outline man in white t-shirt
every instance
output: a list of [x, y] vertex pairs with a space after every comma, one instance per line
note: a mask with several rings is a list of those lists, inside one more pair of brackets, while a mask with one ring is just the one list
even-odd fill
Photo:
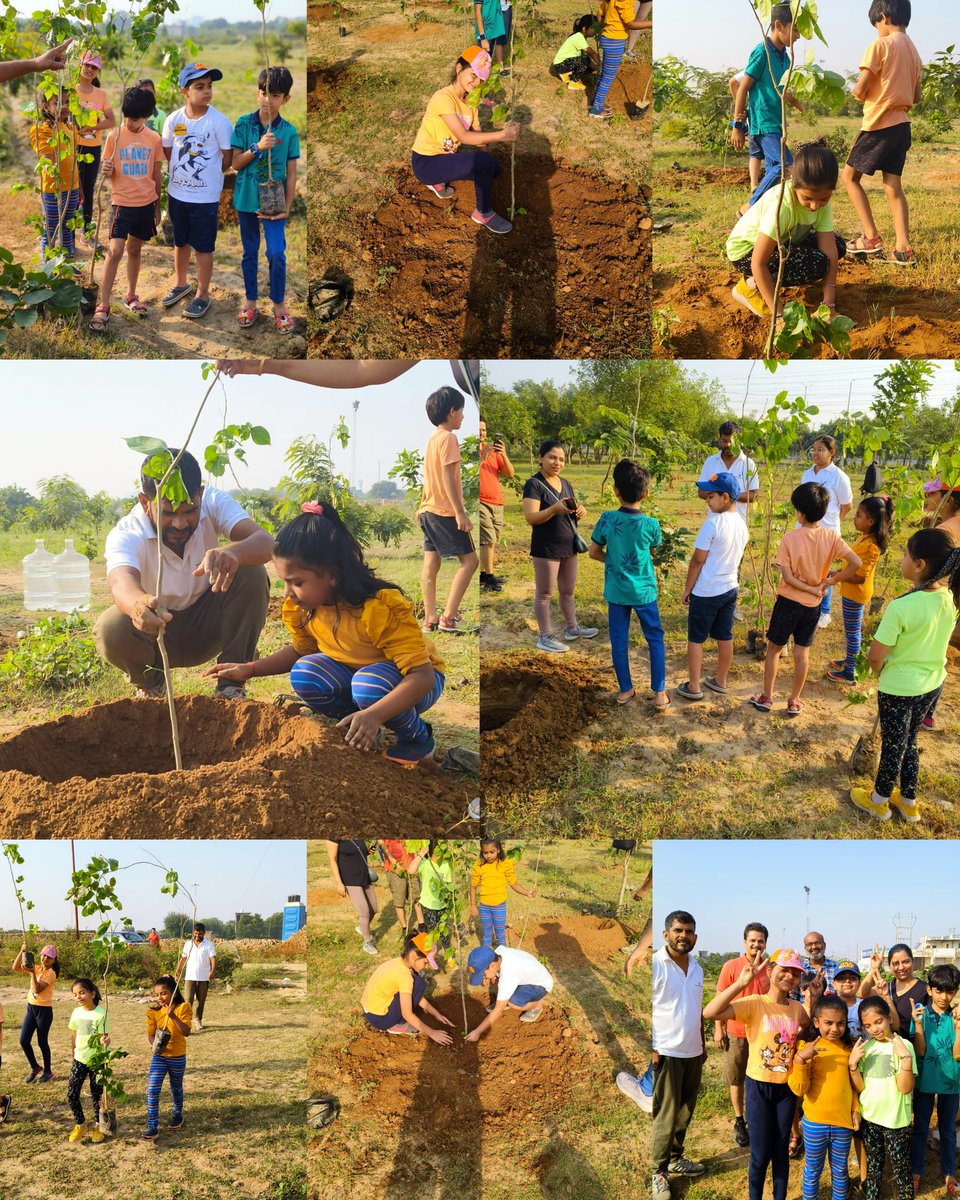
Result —
[[[251, 519], [227, 493], [202, 486], [199, 465], [193, 456], [185, 452], [178, 467], [190, 500], [175, 506], [166, 498], [159, 502], [164, 566], [161, 598], [154, 595], [158, 564], [158, 503], [155, 479], [142, 474], [138, 504], [107, 536], [105, 558], [113, 606], [101, 613], [93, 633], [99, 656], [123, 671], [140, 696], [163, 697], [165, 687], [157, 634], [165, 625], [165, 644], [171, 666], [198, 666], [218, 656], [221, 662], [252, 662], [266, 618], [270, 584], [264, 565], [271, 557], [273, 536]], [[226, 699], [243, 698], [243, 686], [223, 680], [215, 694]]]
[[[736, 512], [748, 523], [748, 505], [756, 500], [759, 494], [759, 476], [755, 462], [735, 443], [741, 429], [734, 421], [726, 421], [719, 426], [718, 437], [719, 452], [707, 458], [699, 475], [700, 481], [720, 472], [728, 472], [735, 477], [740, 487], [736, 500]], [[706, 492], [700, 491], [700, 499], [706, 499]]]
[[554, 980], [545, 967], [530, 953], [500, 945], [495, 949], [482, 946], [474, 949], [468, 957], [469, 981], [471, 986], [487, 986], [490, 990], [491, 1003], [484, 1020], [467, 1036], [466, 1041], [474, 1042], [501, 1017], [508, 1007], [521, 1011], [520, 1022], [531, 1023], [539, 1019], [543, 999], [553, 988]]
[[175, 973], [178, 978], [186, 967], [184, 978], [187, 988], [186, 1001], [192, 1006], [194, 1014], [193, 1028], [196, 1033], [203, 1030], [202, 1020], [209, 986], [214, 977], [216, 968], [216, 953], [214, 945], [206, 936], [205, 924], [198, 922], [194, 926], [192, 940], [185, 942]]

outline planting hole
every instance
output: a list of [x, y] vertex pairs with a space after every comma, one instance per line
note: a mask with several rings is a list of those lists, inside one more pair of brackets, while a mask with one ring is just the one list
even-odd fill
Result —
[[480, 723], [481, 733], [500, 729], [518, 716], [537, 694], [544, 682], [541, 678], [532, 678], [524, 681], [518, 685], [516, 681], [507, 684], [505, 688], [493, 689], [488, 697], [484, 692], [481, 702]]

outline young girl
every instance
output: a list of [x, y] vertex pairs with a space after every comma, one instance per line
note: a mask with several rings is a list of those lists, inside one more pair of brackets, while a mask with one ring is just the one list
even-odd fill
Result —
[[916, 1073], [916, 1056], [912, 1045], [892, 1032], [889, 1013], [883, 997], [872, 996], [863, 1000], [860, 1007], [860, 1019], [869, 1040], [858, 1039], [850, 1053], [849, 1068], [852, 1086], [860, 1094], [861, 1126], [867, 1156], [867, 1174], [864, 1187], [865, 1200], [879, 1200], [885, 1160], [889, 1152], [898, 1200], [912, 1200], [914, 1194], [910, 1165], [910, 1149], [912, 1118], [912, 1095]]
[[[153, 131], [161, 135], [167, 114], [155, 102], [153, 112], [147, 119], [146, 124]], [[154, 81], [148, 78], [141, 78], [134, 83], [133, 87], [147, 91], [156, 98], [156, 92]]]
[[892, 805], [908, 823], [920, 821], [916, 800], [919, 765], [917, 739], [922, 721], [938, 697], [946, 677], [946, 652], [960, 606], [960, 550], [944, 530], [920, 530], [909, 539], [900, 568], [913, 589], [888, 603], [869, 653], [870, 668], [878, 675], [878, 700], [882, 751], [872, 794], [866, 788], [851, 789], [852, 804], [880, 821], [889, 819]]
[[[416, 872], [420, 880], [421, 890], [420, 902], [424, 920], [424, 930], [429, 934], [440, 927], [449, 904], [449, 899], [452, 889], [452, 866], [449, 860], [444, 860], [438, 852], [438, 841], [432, 838], [425, 850], [416, 855], [411, 861], [409, 868], [411, 874]], [[430, 944], [446, 952], [450, 947], [449, 933], [439, 933]], [[453, 965], [452, 957], [445, 955], [444, 970]]]
[[480, 844], [481, 857], [472, 868], [470, 890], [470, 910], [472, 916], [479, 917], [483, 934], [482, 945], [492, 947], [495, 934], [497, 945], [506, 945], [506, 906], [508, 885], [519, 894], [531, 897], [536, 896], [536, 889], [528, 889], [518, 884], [514, 861], [505, 856], [502, 844], [499, 840], [484, 838]]
[[595, 19], [591, 13], [578, 18], [573, 25], [573, 33], [566, 39], [557, 52], [548, 73], [564, 82], [570, 91], [583, 91], [586, 87], [583, 81], [598, 65], [599, 61], [595, 52], [590, 48], [589, 41], [596, 37]]
[[[842, 583], [840, 588], [846, 645], [846, 659], [832, 660], [828, 678], [839, 682], [853, 682], [857, 655], [860, 650], [863, 613], [873, 594], [875, 570], [881, 555], [886, 552], [890, 540], [893, 505], [888, 497], [872, 496], [862, 501], [858, 507], [853, 522], [858, 536], [852, 547], [861, 560], [861, 567], [854, 577]], [[836, 572], [828, 576], [827, 582], [832, 585]]]
[[[947, 532], [952, 538], [955, 545], [960, 546], [960, 486], [951, 487], [941, 483], [933, 501], [933, 510], [937, 515], [937, 528]], [[935, 712], [943, 692], [935, 699], [922, 723], [923, 728], [930, 730], [936, 729]]]
[[[25, 1078], [26, 1083], [31, 1084], [38, 1080], [43, 1083], [53, 1080], [49, 1039], [53, 1016], [53, 994], [60, 967], [56, 945], [48, 944], [41, 950], [39, 963], [30, 968], [23, 965], [23, 957], [28, 947], [23, 944], [13, 964], [13, 971], [30, 975], [31, 983], [28, 993], [26, 1011], [21, 1028], [20, 1045], [30, 1065], [30, 1071]], [[44, 1067], [38, 1064], [32, 1045], [35, 1032]]]
[[[434, 93], [429, 102], [412, 149], [412, 167], [415, 177], [441, 199], [451, 199], [455, 193], [449, 183], [454, 180], [473, 180], [477, 203], [471, 219], [494, 233], [507, 234], [513, 225], [492, 209], [492, 183], [501, 170], [500, 164], [482, 148], [492, 144], [516, 142], [521, 128], [517, 122], [508, 122], [501, 131], [481, 132], [477, 106], [467, 99], [478, 85], [490, 77], [491, 54], [475, 45], [465, 49], [455, 64], [454, 79], [448, 86]], [[471, 148], [459, 153], [461, 145]]]
[[802, 1200], [817, 1200], [825, 1160], [829, 1155], [832, 1200], [846, 1200], [848, 1179], [847, 1168], [852, 1132], [859, 1124], [859, 1102], [851, 1084], [848, 1066], [853, 1040], [847, 1028], [847, 1005], [838, 995], [824, 995], [816, 1002], [812, 1013], [817, 1035], [809, 1042], [799, 1042], [788, 1080], [790, 1090], [804, 1102], [801, 1123], [805, 1153]]
[[430, 957], [426, 945], [427, 935], [422, 933], [405, 940], [402, 954], [378, 967], [367, 982], [361, 998], [361, 1010], [366, 1021], [375, 1029], [397, 1035], [415, 1035], [419, 1032], [441, 1045], [450, 1045], [453, 1039], [449, 1033], [428, 1026], [422, 1018], [423, 1013], [431, 1015], [442, 1024], [452, 1028], [453, 1024], [425, 999], [426, 982], [420, 973], [428, 966]]
[[[539, 446], [540, 470], [525, 483], [522, 496], [524, 518], [532, 528], [530, 556], [533, 560], [535, 583], [534, 613], [539, 633], [536, 649], [553, 653], [566, 652], [569, 648], [564, 642], [596, 637], [599, 629], [578, 626], [573, 595], [578, 569], [576, 522], [586, 515], [586, 510], [576, 499], [571, 485], [560, 477], [565, 465], [565, 453], [561, 441], [547, 440]], [[560, 610], [567, 624], [563, 642], [551, 632], [550, 601], [555, 587], [559, 593]]]
[[956, 1123], [960, 1099], [960, 1016], [951, 1006], [960, 985], [960, 971], [952, 963], [932, 967], [928, 975], [928, 986], [931, 996], [929, 1006], [914, 1004], [912, 1030], [919, 1066], [919, 1073], [913, 1097], [914, 1119], [911, 1147], [911, 1163], [915, 1193], [919, 1190], [923, 1174], [928, 1131], [936, 1098], [941, 1173], [944, 1177], [947, 1195], [960, 1195], [960, 1188], [955, 1177], [957, 1141]]
[[99, 1116], [103, 1087], [96, 1080], [89, 1066], [91, 1059], [100, 1045], [109, 1047], [109, 1020], [98, 989], [90, 979], [82, 977], [74, 980], [71, 990], [77, 1004], [69, 1020], [73, 1058], [67, 1093], [67, 1100], [76, 1123], [68, 1137], [71, 1142], [81, 1141], [87, 1133], [81, 1098], [83, 1081], [89, 1076], [89, 1088], [93, 1106], [93, 1127], [87, 1139], [95, 1143], [105, 1140], [99, 1128]]
[[[824, 303], [835, 313], [838, 262], [846, 252], [845, 242], [833, 232], [832, 196], [837, 184], [839, 168], [836, 157], [822, 140], [798, 147], [790, 181], [786, 183], [779, 213], [780, 243], [787, 248], [781, 287], [799, 287], [823, 281]], [[732, 291], [733, 300], [755, 316], [769, 317], [773, 305], [775, 282], [779, 269], [777, 214], [781, 188], [776, 186], [769, 189], [737, 222], [726, 243], [726, 255], [743, 277]]]
[[[820, 525], [841, 535], [841, 523], [852, 508], [852, 489], [849, 476], [835, 464], [836, 442], [831, 435], [823, 435], [816, 439], [810, 451], [812, 464], [803, 474], [801, 483], [814, 482], [826, 488], [829, 498], [827, 511]], [[831, 622], [831, 612], [832, 586], [826, 590], [821, 603], [817, 628], [827, 628]]]
[[[102, 150], [103, 133], [116, 125], [115, 116], [107, 100], [106, 91], [100, 86], [99, 73], [103, 65], [101, 55], [95, 51], [89, 50], [82, 54], [79, 77], [75, 88], [81, 107], [90, 113], [89, 123], [79, 129], [78, 147], [83, 159], [79, 163], [79, 170], [84, 226], [89, 227], [93, 221], [96, 186]], [[93, 247], [85, 228], [80, 235], [83, 245]]]
[[156, 980], [154, 987], [154, 1003], [146, 1009], [147, 1038], [153, 1052], [149, 1068], [147, 1090], [147, 1127], [142, 1137], [146, 1140], [156, 1140], [159, 1129], [159, 1104], [164, 1077], [169, 1075], [172, 1109], [169, 1130], [180, 1130], [183, 1126], [183, 1081], [186, 1065], [186, 1038], [190, 1035], [193, 1017], [192, 1008], [184, 999], [174, 978], [167, 974]]
[[69, 260], [75, 255], [75, 238], [74, 221], [80, 202], [79, 179], [77, 159], [77, 129], [70, 115], [66, 94], [55, 94], [51, 96], [40, 96], [37, 121], [30, 127], [30, 141], [41, 162], [40, 187], [44, 221], [41, 243], [42, 252], [62, 250]]
[[430, 725], [419, 715], [435, 705], [444, 687], [444, 664], [422, 632], [410, 604], [398, 586], [378, 577], [364, 561], [362, 550], [331, 505], [312, 502], [302, 505], [302, 514], [280, 529], [273, 550], [274, 567], [286, 586], [281, 614], [293, 644], [257, 661], [214, 665], [205, 672], [206, 676], [240, 681], [289, 672], [292, 689], [313, 711], [338, 720], [348, 744], [363, 751], [373, 748], [382, 724], [395, 733], [396, 741], [383, 756], [405, 767], [413, 767], [433, 754], [435, 744]]
[[600, 45], [602, 53], [602, 72], [589, 108], [590, 116], [608, 120], [613, 111], [605, 105], [606, 98], [626, 51], [630, 32], [652, 27], [650, 23], [635, 18], [635, 0], [605, 0], [600, 9], [601, 26]]
[[378, 902], [371, 878], [368, 862], [368, 846], [366, 841], [357, 839], [347, 839], [339, 841], [326, 841], [332, 880], [340, 896], [349, 898], [357, 913], [358, 923], [356, 930], [363, 940], [362, 949], [367, 953], [374, 956], [379, 953], [371, 931], [371, 921], [378, 911]]

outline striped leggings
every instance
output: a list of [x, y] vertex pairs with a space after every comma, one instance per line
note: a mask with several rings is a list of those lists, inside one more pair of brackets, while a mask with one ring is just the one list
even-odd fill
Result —
[[[75, 252], [75, 234], [70, 225], [77, 212], [79, 205], [79, 189], [74, 189], [68, 193], [42, 193], [42, 199], [44, 214], [44, 228], [41, 240], [41, 248], [45, 253], [48, 249], [62, 247], [69, 257], [73, 257]], [[60, 224], [60, 207], [63, 207], [63, 222]], [[59, 224], [60, 235], [58, 240], [57, 234]]]
[[864, 605], [843, 597], [841, 601], [846, 645], [846, 655], [844, 669], [848, 672], [854, 672], [856, 660], [861, 648], [861, 633]]
[[85, 1123], [84, 1113], [81, 1101], [82, 1087], [85, 1079], [89, 1076], [89, 1088], [93, 1105], [93, 1114], [94, 1124], [98, 1121], [103, 1090], [102, 1086], [96, 1082], [93, 1074], [86, 1064], [74, 1059], [72, 1066], [67, 1089], [67, 1101], [76, 1123], [80, 1125]]
[[483, 937], [482, 942], [483, 946], [492, 948], [494, 944], [493, 940], [495, 935], [497, 945], [506, 945], [506, 900], [497, 905], [478, 904], [478, 908]]
[[159, 1107], [161, 1090], [164, 1078], [169, 1074], [170, 1088], [172, 1099], [172, 1119], [175, 1124], [182, 1119], [183, 1105], [183, 1080], [186, 1064], [186, 1056], [168, 1057], [153, 1055], [150, 1062], [147, 1090], [147, 1132], [156, 1134], [159, 1126]]
[[851, 1143], [851, 1130], [813, 1122], [804, 1115], [801, 1121], [805, 1152], [805, 1159], [802, 1186], [802, 1200], [818, 1200], [820, 1193], [820, 1179], [827, 1156], [829, 1156], [831, 1179], [831, 1200], [846, 1200], [848, 1187], [847, 1161]]
[[[294, 692], [314, 711], [328, 717], [340, 719], [358, 710], [366, 709], [391, 692], [401, 683], [403, 676], [394, 663], [386, 661], [356, 669], [342, 664], [321, 652], [302, 656], [291, 670], [290, 681]], [[419, 715], [433, 706], [443, 691], [444, 675], [435, 671], [434, 687], [418, 704], [384, 723], [400, 739], [407, 741], [426, 741], [430, 734]]]
[[601, 113], [604, 108], [604, 102], [620, 66], [627, 46], [627, 39], [614, 39], [601, 36], [599, 40], [602, 53], [602, 71], [590, 108], [591, 113]]

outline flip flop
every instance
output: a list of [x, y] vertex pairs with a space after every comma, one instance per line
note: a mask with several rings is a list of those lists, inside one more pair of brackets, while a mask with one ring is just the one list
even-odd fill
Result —
[[629, 695], [623, 696], [618, 695], [616, 699], [616, 703], [621, 706], [631, 703], [636, 697], [636, 690], [631, 688]]
[[668, 694], [666, 702], [667, 703], [658, 705], [654, 701], [653, 706], [654, 710], [659, 713], [663, 713], [672, 706], [672, 701]]
[[712, 691], [721, 694], [726, 694], [728, 691], [728, 687], [724, 685], [720, 685], [717, 681], [715, 677], [704, 677], [703, 681], [703, 685]]
[[238, 325], [242, 328], [250, 328], [255, 322], [259, 314], [257, 309], [254, 305], [244, 304], [239, 310], [237, 318]]

